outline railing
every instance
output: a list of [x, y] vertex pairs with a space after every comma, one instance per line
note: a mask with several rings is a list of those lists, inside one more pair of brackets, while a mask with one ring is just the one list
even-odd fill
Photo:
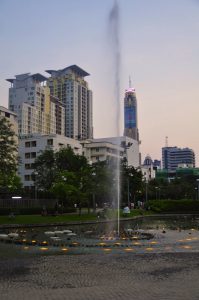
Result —
[[48, 207], [52, 208], [55, 206], [56, 200], [57, 199], [25, 199], [27, 198], [15, 199], [10, 198], [6, 199], [1, 199], [0, 197], [0, 208], [36, 208], [45, 206]]

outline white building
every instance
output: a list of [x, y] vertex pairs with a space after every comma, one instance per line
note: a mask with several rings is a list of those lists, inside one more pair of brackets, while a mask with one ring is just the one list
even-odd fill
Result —
[[15, 79], [6, 79], [11, 83], [11, 87], [9, 89], [9, 109], [17, 114], [18, 118], [18, 127], [19, 135], [39, 133], [44, 134], [58, 133], [64, 135], [65, 131], [65, 108], [57, 98], [50, 96], [50, 90], [45, 84], [45, 82], [48, 79], [39, 73], [31, 75], [29, 72], [25, 74], [17, 75]]
[[41, 153], [42, 150], [49, 149], [58, 150], [62, 147], [66, 147], [70, 146], [73, 150], [75, 154], [82, 155], [82, 145], [76, 140], [68, 138], [64, 136], [54, 134], [48, 135], [34, 134], [29, 135], [22, 135], [19, 140], [19, 152], [20, 158], [19, 175], [23, 184], [26, 189], [29, 189], [34, 186], [34, 183], [32, 174], [34, 171], [34, 164], [35, 160]]
[[47, 70], [46, 72], [52, 76], [48, 79], [47, 83], [50, 89], [52, 95], [59, 98], [61, 102], [65, 105], [66, 109], [66, 113], [65, 134], [68, 137], [81, 140], [89, 139], [93, 138], [93, 121], [92, 92], [93, 91], [89, 90], [88, 84], [83, 78], [89, 75], [89, 74], [76, 65], [73, 65], [60, 70]]
[[126, 136], [121, 136], [119, 137], [111, 137], [94, 139], [93, 138], [92, 143], [109, 143], [118, 147], [119, 147], [121, 153], [123, 153], [121, 157], [126, 158], [128, 165], [136, 168], [140, 166], [140, 162], [139, 145], [139, 141], [138, 141]]
[[118, 146], [114, 144], [107, 141], [98, 141], [98, 142], [95, 140], [85, 140], [87, 141], [82, 141], [81, 143], [83, 147], [83, 154], [87, 159], [88, 162], [93, 163], [104, 161], [109, 161], [113, 159], [115, 159], [119, 157], [121, 160], [124, 156], [124, 149], [120, 146]]

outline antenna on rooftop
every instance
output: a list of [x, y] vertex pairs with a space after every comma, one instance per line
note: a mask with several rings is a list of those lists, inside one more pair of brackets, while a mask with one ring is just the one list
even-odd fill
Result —
[[131, 81], [131, 77], [129, 75], [129, 88], [133, 87], [132, 86]]
[[168, 147], [168, 136], [166, 136], [165, 139], [165, 147]]

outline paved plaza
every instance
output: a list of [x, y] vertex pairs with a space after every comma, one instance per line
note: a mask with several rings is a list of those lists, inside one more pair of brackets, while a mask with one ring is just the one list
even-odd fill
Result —
[[29, 300], [60, 299], [75, 300], [80, 299], [89, 300], [93, 299], [98, 300], [123, 299], [150, 300], [154, 299], [161, 300], [169, 300], [173, 299], [188, 300], [198, 300], [199, 294], [199, 253], [153, 253], [140, 254], [130, 253], [118, 254], [108, 253], [81, 255], [67, 255], [27, 256], [9, 257], [9, 253], [1, 258], [0, 265], [0, 299], [3, 300], [25, 299]]

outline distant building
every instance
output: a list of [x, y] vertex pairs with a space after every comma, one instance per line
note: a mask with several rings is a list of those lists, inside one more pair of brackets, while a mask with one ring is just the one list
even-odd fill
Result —
[[17, 134], [18, 136], [18, 128], [17, 115], [13, 112], [2, 106], [0, 106], [0, 118], [5, 118], [9, 121], [12, 126], [13, 131], [15, 132], [17, 141], [18, 141]]
[[131, 81], [129, 81], [129, 88], [125, 90], [124, 105], [124, 135], [137, 141], [139, 141], [138, 121], [137, 110], [137, 100], [136, 96], [135, 89], [131, 87]]
[[40, 133], [41, 134], [54, 134], [58, 133], [60, 134], [64, 134], [65, 126], [65, 108], [58, 98], [50, 96], [50, 89], [44, 84], [47, 78], [42, 75], [38, 73], [32, 75], [29, 73], [18, 75], [17, 74], [15, 79], [6, 79], [11, 83], [11, 87], [9, 89], [9, 109], [14, 112], [15, 112], [18, 118], [18, 129], [19, 135], [28, 134]]
[[155, 170], [152, 158], [148, 155], [147, 155], [144, 160], [143, 165], [142, 163], [141, 169], [143, 176], [146, 181], [146, 182], [150, 181], [150, 180], [155, 178], [156, 171]]
[[54, 96], [58, 98], [65, 107], [66, 112], [65, 115], [65, 135], [68, 137], [80, 140], [91, 139], [93, 138], [93, 115], [92, 92], [89, 88], [87, 83], [84, 78], [89, 75], [86, 71], [75, 65], [73, 65], [60, 70], [47, 70], [46, 72], [52, 76], [48, 79], [47, 83], [50, 89], [50, 93]]
[[179, 165], [184, 164], [191, 166], [194, 168], [195, 168], [195, 155], [193, 150], [188, 148], [181, 148], [183, 149], [176, 147], [163, 147], [162, 150], [162, 157], [163, 169], [169, 170], [167, 171], [170, 172], [175, 172]]
[[82, 141], [81, 143], [83, 147], [83, 155], [87, 158], [88, 162], [93, 163], [105, 161], [106, 162], [114, 160], [120, 158], [121, 160], [124, 156], [124, 148], [122, 148], [122, 147], [107, 141], [85, 140], [87, 141]]
[[34, 174], [33, 176], [34, 168], [34, 164], [35, 160], [45, 149], [49, 149], [58, 150], [63, 147], [71, 147], [75, 154], [82, 155], [82, 145], [77, 141], [73, 139], [68, 138], [64, 136], [53, 134], [49, 135], [33, 134], [28, 135], [22, 135], [19, 140], [19, 152], [20, 156], [19, 175], [24, 186], [26, 190], [34, 189]]
[[123, 152], [123, 159], [124, 157], [127, 161], [127, 164], [136, 168], [141, 166], [140, 165], [139, 145], [139, 143], [138, 141], [133, 139], [126, 136], [118, 136], [120, 137], [115, 137], [97, 138], [92, 140], [93, 143], [104, 143], [104, 142], [112, 144], [117, 146], [119, 151]]

